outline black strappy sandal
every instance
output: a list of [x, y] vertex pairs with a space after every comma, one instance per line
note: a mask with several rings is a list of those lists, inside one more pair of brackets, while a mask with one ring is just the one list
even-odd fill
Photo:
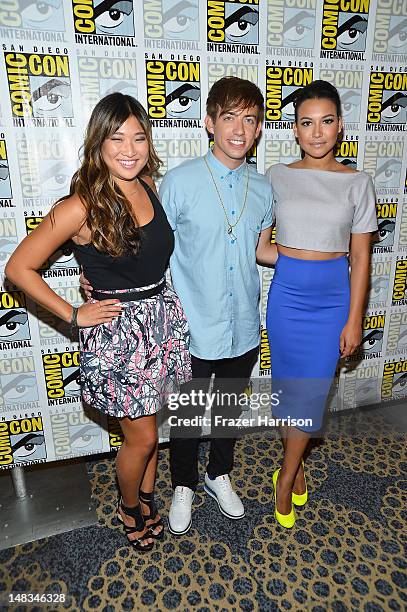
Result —
[[[121, 497], [118, 502], [117, 515], [118, 519], [123, 525], [123, 527], [127, 536], [136, 532], [140, 532], [146, 527], [144, 518], [139, 505], [134, 507], [127, 507], [123, 505]], [[148, 528], [145, 534], [132, 540], [127, 537], [128, 543], [136, 550], [143, 553], [146, 552], [151, 551], [154, 545], [154, 542], [143, 544], [146, 540], [153, 538], [153, 536]], [[120, 508], [127, 516], [132, 517], [135, 521], [135, 526], [133, 527], [126, 525], [119, 511]]]
[[[163, 521], [161, 517], [154, 522], [158, 514], [158, 510], [154, 500], [154, 492], [147, 493], [140, 490], [139, 495], [140, 502], [148, 506], [149, 510], [149, 514], [143, 514], [143, 518], [145, 522], [150, 520], [154, 521], [152, 524], [146, 525], [150, 531], [150, 536], [157, 540], [161, 540], [164, 535], [164, 525]], [[158, 534], [153, 533], [158, 527], [162, 527]]]

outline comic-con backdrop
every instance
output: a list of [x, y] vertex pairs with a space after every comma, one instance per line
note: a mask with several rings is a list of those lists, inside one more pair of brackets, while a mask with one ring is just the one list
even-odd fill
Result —
[[[0, 0], [0, 92], [0, 254], [2, 267], [19, 241], [40, 223], [54, 201], [67, 193], [70, 179], [78, 163], [78, 151], [91, 109], [101, 97], [116, 90], [135, 96], [147, 107], [154, 129], [156, 147], [166, 170], [207, 151], [209, 140], [203, 128], [205, 101], [212, 82], [228, 74], [257, 82], [266, 97], [266, 112], [262, 138], [248, 158], [262, 173], [270, 165], [299, 158], [299, 151], [291, 132], [294, 91], [318, 77], [332, 82], [340, 91], [346, 127], [344, 139], [336, 152], [340, 162], [370, 173], [376, 185], [379, 240], [373, 247], [369, 307], [363, 322], [363, 341], [359, 355], [339, 368], [329, 407], [334, 411], [407, 396], [407, 198], [406, 194], [407, 8], [406, 0], [126, 0]], [[78, 344], [70, 338], [65, 324], [29, 301], [21, 291], [6, 284], [3, 273], [0, 300], [0, 468], [96, 453], [119, 447], [121, 443], [119, 423], [83, 409], [79, 396], [78, 373], [79, 361]], [[44, 264], [40, 275], [65, 299], [76, 306], [82, 302], [78, 288], [79, 269], [69, 245], [65, 245]], [[252, 378], [266, 381], [270, 374], [270, 354], [266, 333], [263, 327], [260, 357]], [[273, 271], [261, 268], [261, 307], [263, 325], [268, 288]]]

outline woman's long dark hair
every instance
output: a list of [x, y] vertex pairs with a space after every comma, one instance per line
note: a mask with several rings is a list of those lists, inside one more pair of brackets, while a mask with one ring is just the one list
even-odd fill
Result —
[[146, 136], [149, 147], [149, 157], [146, 165], [141, 174], [150, 176], [157, 172], [161, 163], [153, 147], [151, 125], [145, 109], [135, 98], [116, 92], [101, 99], [92, 112], [87, 128], [83, 148], [83, 159], [80, 167], [71, 180], [70, 193], [66, 198], [74, 194], [78, 194], [86, 209], [86, 223], [91, 233], [91, 242], [97, 250], [115, 257], [130, 253], [137, 253], [140, 247], [140, 231], [132, 210], [131, 204], [112, 177], [102, 157], [102, 146], [105, 140], [113, 135], [130, 116], [134, 116], [139, 122]]

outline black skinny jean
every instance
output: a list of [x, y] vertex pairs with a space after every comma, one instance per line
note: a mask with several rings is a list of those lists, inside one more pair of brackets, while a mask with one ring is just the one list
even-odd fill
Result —
[[[181, 393], [191, 393], [191, 391], [207, 393], [211, 376], [215, 375], [212, 394], [230, 393], [238, 395], [242, 393], [247, 385], [258, 355], [258, 346], [239, 357], [215, 360], [205, 360], [192, 356], [192, 381], [182, 386]], [[177, 486], [187, 486], [194, 491], [198, 485], [198, 449], [201, 438], [201, 426], [177, 426], [170, 429], [170, 466], [173, 489]], [[230, 473], [233, 467], [233, 459], [235, 438], [227, 435], [233, 430], [229, 427], [215, 426], [215, 417], [236, 418], [241, 414], [241, 407], [235, 404], [225, 405], [219, 405], [215, 403], [211, 411], [211, 428], [209, 460], [207, 466], [207, 472], [210, 477], [214, 478], [221, 475]], [[179, 420], [208, 415], [204, 403], [197, 406], [181, 406], [173, 413]]]

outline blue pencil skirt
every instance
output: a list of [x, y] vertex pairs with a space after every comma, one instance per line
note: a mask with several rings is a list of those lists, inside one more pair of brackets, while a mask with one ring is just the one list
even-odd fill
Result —
[[340, 354], [340, 335], [348, 317], [350, 296], [348, 260], [346, 256], [327, 260], [304, 260], [289, 257], [279, 254], [273, 279], [269, 292], [267, 308], [267, 329], [271, 352], [272, 368], [273, 392], [279, 392], [279, 405], [273, 408], [273, 417], [281, 419], [291, 419], [286, 423], [308, 432], [316, 431], [321, 428], [327, 398]]

